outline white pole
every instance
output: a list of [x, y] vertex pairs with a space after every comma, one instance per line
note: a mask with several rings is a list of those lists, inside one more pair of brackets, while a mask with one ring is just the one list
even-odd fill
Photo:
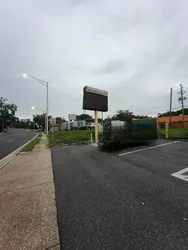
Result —
[[48, 81], [46, 86], [47, 88], [47, 94], [46, 107], [46, 135], [48, 135]]

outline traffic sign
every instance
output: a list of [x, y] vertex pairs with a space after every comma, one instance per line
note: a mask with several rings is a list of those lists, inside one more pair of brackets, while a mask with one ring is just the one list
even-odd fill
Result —
[[51, 118], [50, 120], [50, 124], [53, 126], [56, 125], [56, 118]]

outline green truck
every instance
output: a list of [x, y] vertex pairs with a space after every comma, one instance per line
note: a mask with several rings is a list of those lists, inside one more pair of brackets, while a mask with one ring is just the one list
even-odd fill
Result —
[[100, 135], [99, 140], [99, 146], [105, 146], [111, 144], [117, 144], [129, 142], [145, 142], [151, 140], [155, 140], [158, 138], [157, 127], [157, 120], [155, 119], [151, 119], [135, 120], [130, 118], [125, 121], [115, 120], [108, 120], [104, 122], [103, 129], [103, 133]]

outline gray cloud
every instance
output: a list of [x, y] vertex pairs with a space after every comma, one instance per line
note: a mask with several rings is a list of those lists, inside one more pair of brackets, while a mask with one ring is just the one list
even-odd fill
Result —
[[180, 79], [180, 81], [185, 81], [187, 78], [187, 74], [188, 58], [188, 45], [187, 45], [179, 56], [172, 65], [172, 74], [175, 78], [178, 73], [178, 75]]
[[122, 69], [123, 68], [125, 64], [124, 60], [119, 59], [119, 60], [112, 61], [107, 63], [102, 67], [101, 67], [98, 69], [94, 71], [97, 74], [104, 74], [111, 73], [109, 74], [115, 73]]
[[86, 85], [105, 89], [109, 91], [109, 115], [120, 109], [131, 109], [137, 113], [143, 113], [152, 112], [156, 115], [160, 111], [168, 109], [169, 101], [169, 89], [172, 85], [177, 89], [180, 82], [187, 82], [188, 76], [187, 70], [188, 36], [187, 8], [188, 4], [186, 0], [175, 1], [149, 0], [127, 2], [123, 0], [93, 0], [89, 1], [79, 0], [52, 1], [48, 0], [35, 1], [23, 0], [12, 0], [2, 2], [0, 10], [0, 28], [1, 32], [0, 47], [0, 86], [2, 95], [18, 105], [18, 115], [23, 117], [32, 115], [31, 104], [45, 109], [45, 88], [31, 79], [23, 79], [20, 74], [24, 72], [49, 81], [50, 112], [57, 116], [65, 116], [69, 113], [82, 113], [82, 88]]

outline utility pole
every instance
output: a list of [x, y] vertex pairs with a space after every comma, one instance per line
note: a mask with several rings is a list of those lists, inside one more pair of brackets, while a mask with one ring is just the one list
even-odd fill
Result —
[[172, 110], [172, 88], [171, 86], [170, 93], [170, 118], [169, 123], [171, 128], [171, 124]]
[[180, 86], [180, 93], [179, 91], [180, 97], [178, 98], [178, 102], [179, 100], [181, 102], [182, 110], [182, 115], [183, 127], [185, 127], [184, 112], [184, 102], [186, 99], [185, 95], [184, 97], [185, 90], [184, 92], [183, 87], [181, 83]]

